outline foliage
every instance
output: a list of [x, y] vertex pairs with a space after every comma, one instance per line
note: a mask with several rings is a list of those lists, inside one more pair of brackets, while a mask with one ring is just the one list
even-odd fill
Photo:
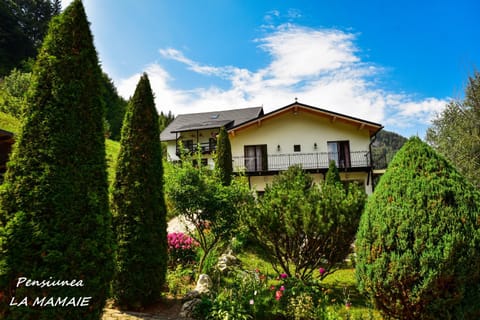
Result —
[[15, 117], [20, 118], [23, 113], [25, 107], [26, 99], [26, 94], [30, 84], [31, 80], [31, 73], [25, 73], [15, 69], [0, 82], [0, 111], [7, 113]]
[[124, 123], [122, 130], [121, 147], [118, 159], [115, 178], [112, 189], [112, 208], [114, 215], [114, 223], [117, 239], [117, 268], [113, 287], [116, 300], [120, 306], [133, 308], [144, 307], [160, 298], [162, 287], [165, 281], [167, 261], [166, 211], [163, 190], [163, 174], [161, 149], [159, 137], [158, 116], [155, 106], [153, 95], [147, 75], [143, 74], [133, 96], [127, 107]]
[[0, 47], [0, 77], [9, 74], [12, 69], [20, 67], [22, 62], [30, 58], [33, 59], [37, 55], [37, 51], [41, 45], [44, 37], [47, 33], [48, 25], [52, 18], [60, 13], [61, 8], [61, 4], [59, 0], [39, 0], [35, 1], [27, 0], [17, 0], [13, 1], [4, 1], [0, 2], [0, 32], [2, 35], [2, 44]]
[[[166, 197], [176, 215], [183, 215], [196, 229], [189, 235], [198, 242], [202, 251], [199, 263], [199, 271], [202, 271], [205, 260], [211, 251], [223, 240], [230, 238], [238, 224], [239, 215], [253, 200], [252, 195], [245, 180], [241, 177], [232, 181], [231, 186], [224, 186], [218, 177], [208, 168], [201, 166], [194, 166], [191, 158], [184, 156], [182, 162], [174, 165], [174, 170], [169, 170], [169, 174], [166, 179]], [[199, 154], [197, 156], [198, 163], [200, 163]]]
[[258, 200], [257, 209], [245, 212], [245, 222], [250, 228], [258, 243], [263, 246], [274, 267], [277, 272], [284, 271], [289, 277], [294, 276], [303, 280], [310, 278], [315, 270], [321, 267], [325, 268], [324, 276], [333, 271], [336, 265], [344, 260], [348, 255], [355, 234], [366, 197], [362, 188], [355, 184], [349, 184], [345, 187], [337, 180], [339, 176], [332, 173], [333, 167], [327, 175], [329, 179], [320, 186], [315, 185], [310, 177], [299, 166], [293, 166], [286, 171], [275, 177], [273, 183], [266, 187], [264, 196]]
[[106, 112], [105, 116], [109, 126], [109, 136], [112, 140], [119, 141], [120, 139], [122, 126], [126, 108], [128, 102], [118, 95], [116, 87], [114, 85], [113, 81], [109, 78], [107, 74], [103, 73], [102, 76], [102, 97], [104, 101], [105, 105]]
[[446, 160], [418, 138], [411, 138], [396, 155], [367, 204], [357, 235], [356, 247], [357, 257], [356, 271], [359, 288], [373, 299], [381, 312], [390, 317], [402, 319], [435, 319], [439, 317], [453, 319], [477, 319], [480, 315], [480, 275], [479, 194]]
[[312, 279], [307, 283], [294, 278], [290, 278], [286, 274], [282, 274], [275, 279], [257, 269], [253, 271], [237, 268], [229, 272], [228, 277], [222, 275], [214, 289], [215, 294], [211, 301], [211, 308], [205, 312], [207, 319], [306, 319], [339, 319], [332, 307], [328, 305], [329, 299], [325, 291], [320, 285], [319, 279]]
[[195, 272], [190, 267], [186, 267], [179, 263], [174, 269], [168, 269], [166, 279], [168, 286], [170, 294], [177, 296], [184, 296], [188, 292], [192, 290], [192, 284], [195, 278]]
[[[32, 73], [32, 80], [27, 99], [27, 112], [10, 161], [0, 196], [1, 207], [0, 224], [1, 259], [0, 264], [0, 317], [10, 319], [100, 319], [107, 296], [113, 269], [111, 219], [108, 209], [107, 180], [105, 157], [105, 142], [102, 129], [103, 112], [100, 94], [98, 89], [101, 73], [89, 26], [82, 3], [76, 0], [61, 15], [53, 20]], [[59, 307], [53, 308], [7, 307], [12, 297], [33, 299], [41, 296], [58, 297], [92, 297], [88, 307]], [[65, 286], [40, 287], [36, 286], [16, 286], [19, 277], [37, 280], [82, 280], [83, 287]]]
[[189, 265], [194, 263], [196, 259], [196, 251], [198, 244], [195, 240], [188, 235], [181, 232], [176, 232], [172, 233], [169, 233], [167, 237], [168, 247], [168, 264], [170, 268], [180, 265], [184, 266]]
[[382, 130], [376, 134], [376, 138], [372, 146], [372, 157], [373, 163], [376, 168], [386, 168], [388, 164], [393, 158], [396, 153], [403, 145], [407, 140], [406, 138], [396, 133], [385, 130]]
[[160, 132], [161, 132], [173, 121], [175, 117], [171, 111], [168, 111], [168, 113], [164, 113], [162, 110], [159, 116], [159, 124]]
[[465, 90], [465, 96], [463, 100], [451, 101], [446, 107], [443, 112], [432, 121], [432, 126], [427, 130], [426, 141], [453, 163], [456, 168], [471, 182], [478, 188], [480, 185], [480, 112], [480, 71], [475, 71], [473, 75], [469, 77], [467, 86]]
[[216, 162], [215, 167], [217, 171], [224, 186], [230, 185], [232, 179], [233, 169], [231, 146], [227, 131], [226, 131], [225, 127], [222, 127], [218, 135], [217, 151], [216, 158]]

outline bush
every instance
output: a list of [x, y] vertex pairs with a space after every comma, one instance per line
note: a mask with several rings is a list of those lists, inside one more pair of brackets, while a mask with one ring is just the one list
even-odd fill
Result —
[[369, 294], [384, 315], [400, 319], [478, 319], [480, 315], [480, 274], [479, 193], [448, 162], [418, 138], [411, 138], [396, 155], [367, 204], [357, 235], [356, 248], [357, 255], [356, 274], [360, 290]]
[[186, 234], [179, 232], [175, 232], [173, 233], [169, 233], [167, 237], [168, 244], [169, 264], [168, 262], [170, 268], [174, 268], [178, 265], [187, 266], [195, 263], [196, 259], [196, 252], [199, 245], [195, 240]]
[[275, 270], [305, 280], [311, 277], [314, 271], [323, 266], [326, 270], [323, 277], [331, 273], [333, 269], [347, 257], [357, 229], [366, 196], [363, 190], [355, 184], [350, 184], [345, 188], [340, 181], [333, 162], [327, 176], [326, 182], [319, 186], [314, 184], [311, 177], [298, 166], [291, 167], [285, 172], [275, 177], [273, 183], [266, 188], [264, 196], [258, 200], [258, 205], [256, 209], [245, 213], [245, 222], [249, 227], [258, 243], [263, 246]]

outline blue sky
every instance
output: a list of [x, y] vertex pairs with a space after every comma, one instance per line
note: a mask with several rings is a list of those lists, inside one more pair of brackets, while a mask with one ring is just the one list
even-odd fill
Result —
[[[148, 72], [156, 98], [158, 111], [171, 111], [176, 114], [257, 106], [262, 105], [266, 112], [288, 105], [296, 99], [300, 102], [381, 123], [387, 129], [407, 136], [418, 135], [423, 138], [431, 119], [452, 99], [461, 98], [468, 75], [472, 73], [475, 67], [480, 68], [480, 2], [475, 0], [443, 1], [348, 1], [330, 0], [308, 1], [215, 0], [211, 1], [189, 0], [84, 0], [99, 56], [104, 70], [114, 81], [121, 95], [127, 98], [132, 95], [141, 73]], [[64, 0], [62, 5], [67, 5], [71, 0]]]

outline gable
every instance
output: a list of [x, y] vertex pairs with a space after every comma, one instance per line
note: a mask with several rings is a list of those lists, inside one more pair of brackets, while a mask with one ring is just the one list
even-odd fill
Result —
[[332, 123], [342, 123], [359, 129], [360, 130], [368, 130], [370, 138], [383, 128], [380, 124], [357, 118], [319, 108], [314, 107], [296, 102], [292, 104], [264, 115], [258, 118], [234, 127], [229, 130], [232, 137], [237, 133], [253, 126], [259, 126], [262, 122], [271, 121], [281, 117], [287, 114], [297, 114], [304, 113], [311, 114], [319, 118], [327, 119]]

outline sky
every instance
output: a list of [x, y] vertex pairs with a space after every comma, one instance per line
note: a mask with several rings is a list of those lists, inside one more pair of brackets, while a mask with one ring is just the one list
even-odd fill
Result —
[[[261, 106], [268, 112], [293, 103], [296, 99], [302, 103], [382, 124], [386, 129], [408, 137], [416, 135], [423, 139], [430, 123], [444, 108], [449, 101], [461, 99], [469, 75], [480, 66], [480, 1], [472, 0], [443, 1], [323, 0], [311, 1], [267, 0], [83, 0], [103, 70], [112, 78], [120, 95], [127, 99], [132, 96], [141, 74], [145, 71], [149, 75], [158, 111], [180, 114]], [[72, 0], [62, 0], [63, 8]]]

